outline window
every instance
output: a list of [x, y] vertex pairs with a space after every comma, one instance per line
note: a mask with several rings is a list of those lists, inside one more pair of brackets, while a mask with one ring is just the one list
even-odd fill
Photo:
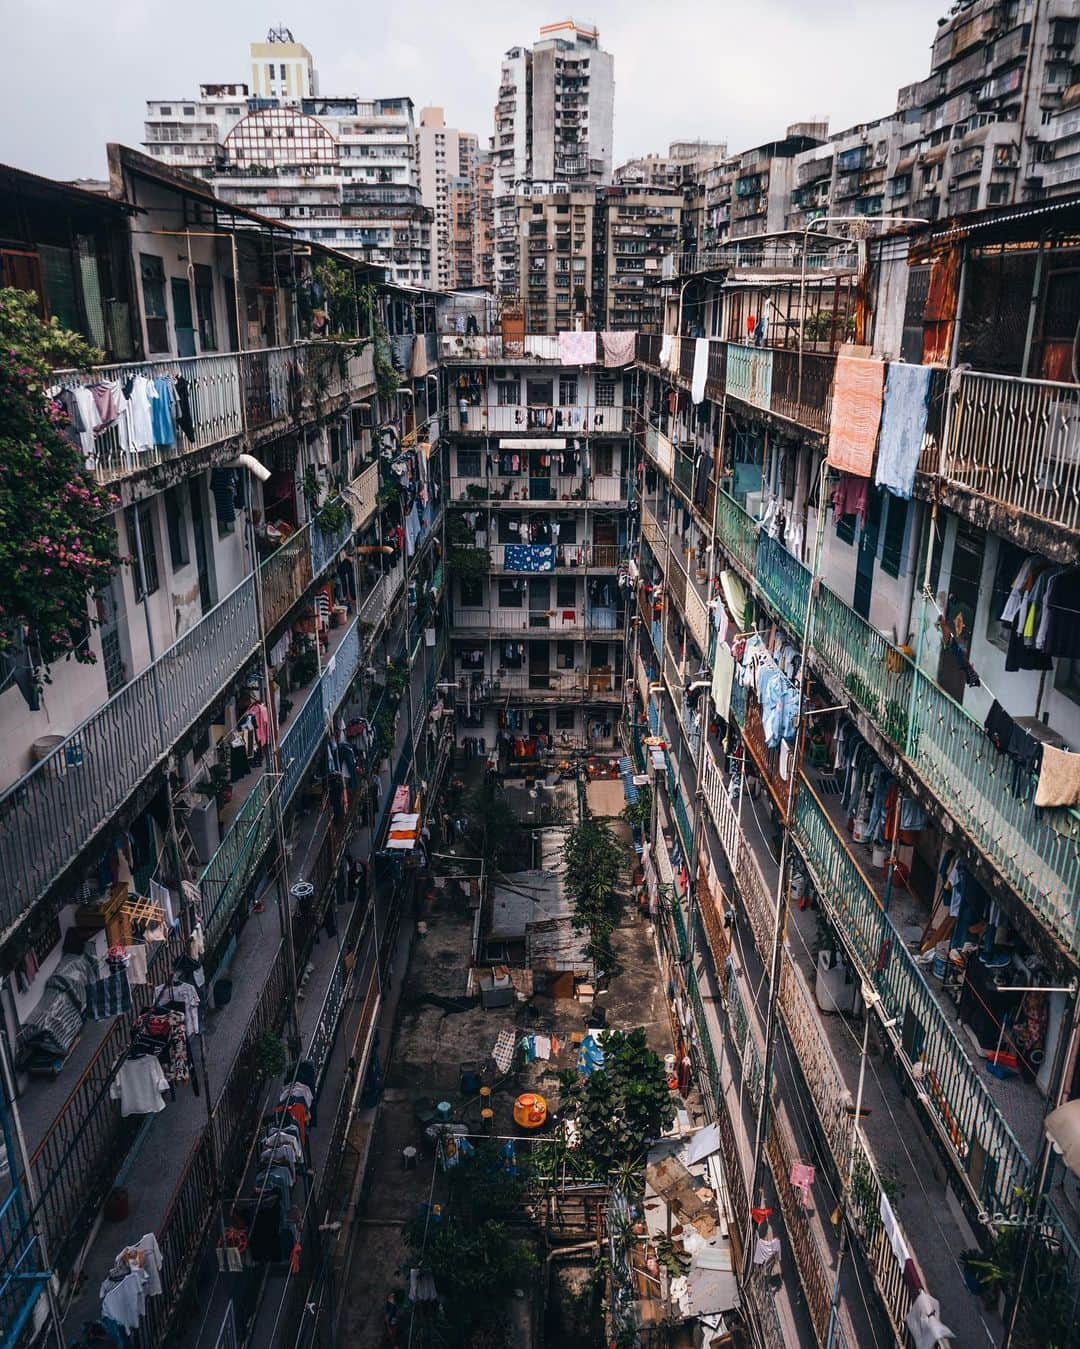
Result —
[[195, 112], [194, 106], [184, 106], [182, 110], [185, 116], [194, 116]]
[[567, 609], [576, 608], [577, 600], [576, 577], [558, 577], [556, 581], [556, 607], [560, 609]]
[[212, 269], [208, 265], [196, 264], [194, 268], [194, 280], [196, 309], [200, 348], [204, 352], [218, 350], [214, 305]]
[[459, 582], [460, 603], [464, 607], [480, 607], [483, 603], [483, 590], [481, 578], [462, 577]]
[[836, 537], [842, 542], [851, 546], [854, 542], [857, 524], [857, 515], [844, 515], [836, 524]]
[[165, 116], [172, 116], [172, 111], [171, 106], [161, 105], [159, 111], [160, 115]]
[[517, 583], [513, 580], [499, 579], [499, 608], [522, 608], [524, 590], [518, 588]]
[[184, 499], [178, 488], [174, 487], [166, 490], [164, 497], [164, 504], [168, 535], [171, 561], [174, 571], [188, 565], [190, 558], [186, 514]]
[[615, 383], [609, 380], [602, 380], [598, 378], [595, 391], [596, 407], [611, 407], [615, 405]]
[[1059, 658], [1057, 662], [1054, 686], [1056, 690], [1062, 693], [1072, 701], [1080, 703], [1080, 659], [1072, 658]]
[[560, 376], [559, 383], [559, 404], [563, 406], [572, 405], [578, 403], [578, 380], [576, 376]]
[[988, 641], [1003, 650], [1007, 650], [1009, 643], [1009, 629], [1001, 623], [999, 617], [1008, 598], [1013, 582], [1027, 554], [1020, 548], [1002, 538], [999, 542], [991, 599], [987, 621], [986, 636]]
[[151, 353], [166, 353], [170, 351], [164, 268], [162, 258], [140, 253], [140, 269], [142, 285], [144, 315], [146, 326], [148, 349]]
[[555, 715], [555, 726], [556, 730], [573, 730], [575, 726], [576, 713], [574, 708], [557, 707]]
[[[143, 565], [146, 581], [146, 595], [154, 594], [159, 588], [159, 574], [156, 550], [152, 501], [144, 501], [138, 507], [138, 537], [141, 542]], [[133, 558], [138, 555], [135, 515], [135, 508], [129, 506], [124, 511], [129, 553]], [[140, 571], [137, 563], [132, 570], [136, 602], [141, 602], [144, 596]]]
[[887, 517], [883, 535], [881, 554], [881, 568], [887, 574], [895, 578], [899, 578], [908, 516], [908, 501], [887, 493]]
[[511, 381], [497, 381], [496, 385], [497, 393], [497, 401], [499, 406], [517, 406], [520, 402], [520, 382], [517, 378]]
[[529, 406], [552, 406], [553, 385], [551, 380], [526, 380], [526, 401]]
[[462, 477], [481, 477], [480, 451], [475, 449], [466, 450], [459, 448], [457, 452], [457, 465], [458, 475]]

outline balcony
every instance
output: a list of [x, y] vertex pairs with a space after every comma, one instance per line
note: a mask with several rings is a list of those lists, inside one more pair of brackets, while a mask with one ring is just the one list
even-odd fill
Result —
[[367, 466], [344, 487], [344, 495], [351, 511], [353, 528], [358, 534], [373, 517], [377, 508], [380, 483], [379, 465], [375, 463]]
[[440, 337], [440, 357], [447, 362], [474, 362], [485, 363], [511, 361], [560, 363], [559, 338], [558, 334], [527, 334], [520, 338], [512, 339], [497, 335], [444, 335]]
[[482, 502], [491, 505], [526, 503], [538, 507], [564, 507], [592, 503], [618, 504], [626, 500], [627, 488], [625, 480], [617, 475], [593, 475], [589, 477], [531, 476], [519, 475], [493, 475], [487, 478], [452, 476], [450, 480], [450, 502], [472, 504]]
[[326, 402], [375, 390], [374, 355], [370, 342], [357, 354], [348, 343], [312, 342], [240, 353], [246, 427], [249, 432], [275, 431], [288, 422], [300, 420], [307, 414], [316, 413]]
[[[991, 745], [981, 724], [826, 586], [821, 585], [814, 608], [811, 658], [833, 677], [896, 750], [1011, 888], [1074, 956], [1080, 955], [1080, 822], [1073, 818], [1069, 837], [1054, 830], [1029, 800], [1020, 800], [1011, 789], [1013, 764]], [[718, 493], [717, 523], [718, 540], [759, 594], [798, 633], [802, 633], [810, 573], [776, 541], [758, 533], [756, 523], [725, 493]]]
[[589, 605], [588, 609], [582, 606], [532, 611], [521, 608], [487, 608], [469, 609], [456, 606], [451, 622], [452, 629], [469, 633], [488, 632], [499, 637], [510, 634], [542, 639], [549, 636], [582, 637], [602, 632], [612, 636], [621, 636], [623, 632], [623, 611]]
[[[555, 546], [554, 564], [549, 571], [565, 573], [587, 570], [613, 572], [627, 559], [627, 548], [616, 544], [580, 543], [561, 543]], [[487, 549], [490, 559], [490, 569], [492, 573], [523, 574], [523, 568], [506, 568], [506, 548], [522, 545], [491, 544]], [[525, 545], [538, 548], [546, 545]]]
[[620, 406], [549, 405], [537, 406], [482, 406], [472, 407], [463, 415], [456, 406], [448, 414], [448, 431], [452, 433], [481, 435], [518, 433], [525, 434], [545, 433], [551, 435], [628, 435], [636, 428], [634, 409]]
[[244, 428], [239, 355], [226, 354], [157, 361], [148, 363], [99, 366], [87, 371], [57, 371], [57, 381], [65, 386], [93, 384], [102, 381], [123, 381], [141, 375], [149, 379], [168, 377], [185, 381], [191, 410], [192, 436], [187, 436], [177, 419], [175, 444], [139, 450], [122, 447], [119, 421], [105, 427], [95, 437], [95, 476], [100, 484], [109, 484], [242, 435]]
[[[945, 481], [1053, 526], [1075, 532], [1080, 531], [1080, 386], [966, 371], [959, 373], [941, 471]], [[938, 463], [922, 462], [919, 468], [937, 472]]]
[[459, 677], [458, 701], [463, 704], [467, 700], [471, 704], [503, 701], [508, 698], [533, 703], [574, 699], [589, 701], [599, 697], [621, 700], [622, 675], [609, 668], [597, 668], [586, 671], [547, 671], [537, 672], [506, 670], [496, 678], [472, 677], [464, 670]]
[[6, 928], [38, 898], [100, 830], [256, 650], [258, 635], [254, 579], [250, 576], [197, 624], [0, 797], [0, 922]]

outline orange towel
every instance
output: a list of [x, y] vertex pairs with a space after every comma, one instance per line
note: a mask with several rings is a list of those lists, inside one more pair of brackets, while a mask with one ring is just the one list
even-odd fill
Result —
[[836, 365], [828, 453], [828, 462], [840, 471], [866, 478], [872, 477], [874, 456], [883, 404], [884, 363], [878, 360], [849, 356], [840, 353]]

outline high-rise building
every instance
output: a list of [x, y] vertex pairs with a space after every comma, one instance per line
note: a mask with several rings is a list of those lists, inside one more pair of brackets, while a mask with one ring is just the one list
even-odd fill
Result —
[[[418, 176], [423, 204], [434, 213], [433, 234], [433, 262], [436, 284], [442, 289], [474, 283], [464, 279], [461, 250], [455, 246], [454, 234], [462, 228], [465, 205], [459, 198], [456, 212], [451, 208], [451, 192], [463, 190], [464, 184], [468, 184], [466, 195], [474, 194], [479, 151], [478, 136], [446, 126], [442, 107], [421, 108], [416, 135]], [[473, 248], [471, 242], [468, 249], [468, 271], [471, 277]], [[475, 210], [469, 204], [470, 229]]]
[[250, 88], [254, 97], [294, 99], [318, 95], [318, 79], [313, 56], [303, 45], [295, 41], [290, 29], [280, 26], [269, 30], [266, 42], [250, 44], [251, 68]]
[[[614, 92], [613, 57], [599, 47], [599, 30], [567, 20], [541, 27], [540, 40], [530, 48], [512, 47], [503, 57], [495, 114], [495, 128], [491, 146], [494, 169], [495, 224], [498, 239], [511, 238], [509, 231], [516, 226], [516, 198], [531, 191], [550, 192], [606, 184], [611, 178]], [[502, 293], [516, 291], [519, 279], [511, 250], [500, 251], [497, 281]]]
[[412, 100], [405, 98], [320, 97], [313, 59], [302, 45], [292, 41], [288, 30], [274, 29], [264, 43], [251, 43], [252, 84], [201, 84], [198, 98], [147, 101], [144, 145], [150, 154], [174, 167], [182, 167], [207, 180], [222, 199], [289, 223], [299, 234], [385, 267], [396, 282], [422, 286], [433, 285], [432, 212], [423, 204], [416, 166], [416, 144]]
[[722, 162], [727, 156], [727, 144], [700, 140], [672, 142], [666, 155], [652, 153], [636, 157], [616, 167], [613, 172], [613, 182], [620, 185], [659, 187], [683, 187], [699, 181], [707, 170]]

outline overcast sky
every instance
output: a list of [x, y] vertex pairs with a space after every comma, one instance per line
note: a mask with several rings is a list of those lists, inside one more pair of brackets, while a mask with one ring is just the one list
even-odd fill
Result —
[[[187, 0], [179, 7], [152, 0], [0, 0], [6, 58], [0, 94], [0, 161], [58, 178], [104, 176], [106, 141], [141, 144], [145, 100], [194, 96], [201, 82], [247, 81], [248, 42], [263, 39], [271, 23], [284, 22], [315, 56], [323, 94], [410, 95], [417, 105], [442, 104], [449, 124], [479, 133], [484, 144], [491, 131], [500, 55], [510, 46], [534, 42], [540, 24], [565, 17], [571, 10], [508, 0], [401, 0], [377, 5], [349, 0], [309, 0], [293, 6], [274, 0], [275, 10], [251, 0]], [[615, 163], [683, 138], [725, 139], [732, 151], [778, 136], [789, 122], [827, 117], [834, 131], [884, 115], [894, 108], [897, 87], [927, 76], [936, 20], [948, 9], [945, 0], [601, 0], [574, 15], [599, 26], [602, 46], [615, 57]]]

